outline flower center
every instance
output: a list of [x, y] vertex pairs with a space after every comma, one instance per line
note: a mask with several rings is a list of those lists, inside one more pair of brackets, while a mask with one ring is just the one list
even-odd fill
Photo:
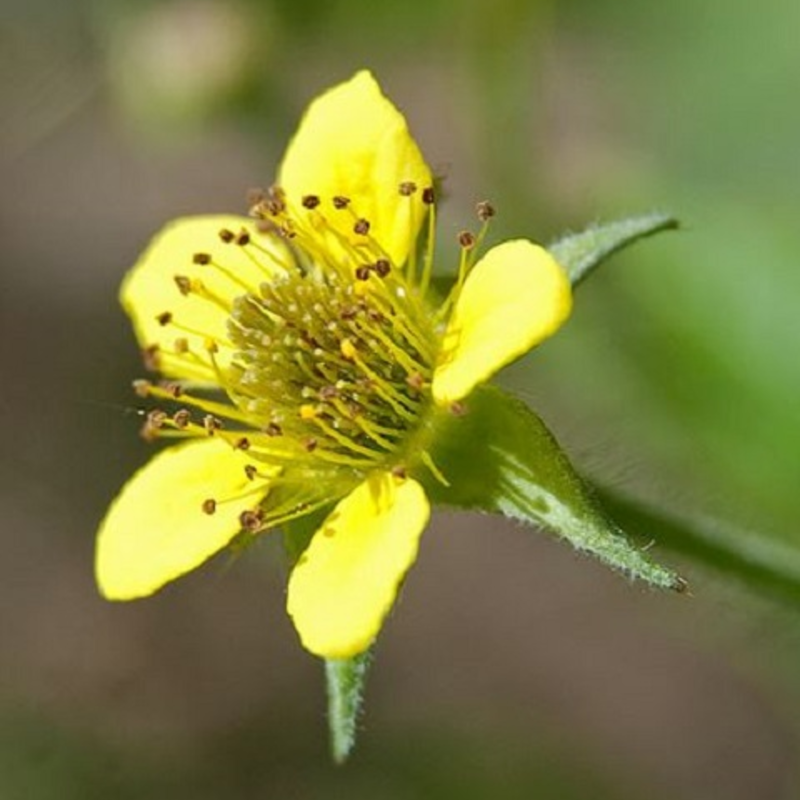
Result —
[[410, 430], [417, 426], [429, 401], [429, 390], [436, 340], [420, 300], [384, 258], [369, 264], [339, 264], [336, 269], [313, 267], [293, 270], [236, 299], [229, 322], [229, 336], [237, 351], [230, 369], [228, 392], [234, 403], [267, 435], [298, 441], [311, 460], [327, 458], [336, 463], [367, 471], [401, 454]]

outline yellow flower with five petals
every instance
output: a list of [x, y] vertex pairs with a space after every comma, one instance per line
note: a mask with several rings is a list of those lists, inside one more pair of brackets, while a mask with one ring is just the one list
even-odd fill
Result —
[[557, 330], [571, 312], [571, 288], [565, 272], [546, 250], [524, 239], [504, 242], [477, 256], [492, 208], [478, 207], [484, 226], [478, 236], [463, 234], [459, 273], [448, 296], [438, 303], [431, 287], [437, 203], [431, 174], [401, 115], [366, 71], [318, 96], [308, 109], [286, 153], [274, 187], [252, 198], [251, 217], [215, 216], [180, 219], [165, 228], [126, 277], [120, 294], [149, 364], [166, 380], [135, 382], [139, 394], [176, 406], [176, 411], [151, 410], [144, 428], [148, 437], [177, 439], [133, 476], [110, 507], [98, 534], [96, 573], [101, 592], [112, 601], [144, 597], [205, 562], [239, 535], [253, 536], [315, 513], [328, 512], [290, 574], [287, 607], [304, 647], [325, 659], [350, 659], [372, 644], [415, 557], [431, 511], [422, 478], [448, 482], [430, 455], [439, 429], [454, 414], [461, 413], [473, 389]]

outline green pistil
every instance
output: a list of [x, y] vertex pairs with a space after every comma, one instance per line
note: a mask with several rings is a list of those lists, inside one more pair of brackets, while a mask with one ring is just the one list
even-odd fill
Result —
[[354, 266], [339, 265], [336, 270], [293, 271], [238, 298], [231, 314], [228, 333], [237, 352], [229, 373], [230, 395], [262, 438], [297, 452], [299, 461], [310, 466], [346, 465], [364, 473], [380, 467], [390, 468], [409, 456], [406, 445], [412, 440], [430, 405], [431, 355], [435, 350], [435, 333], [420, 310], [421, 300], [399, 275], [393, 274], [383, 265], [358, 264]]

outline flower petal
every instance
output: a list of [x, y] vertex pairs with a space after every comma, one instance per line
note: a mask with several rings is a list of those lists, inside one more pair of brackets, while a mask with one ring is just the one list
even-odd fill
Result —
[[477, 263], [467, 278], [456, 304], [445, 334], [440, 359], [433, 376], [432, 394], [437, 403], [444, 404], [464, 398], [478, 384], [555, 332], [568, 317], [572, 306], [571, 288], [565, 272], [545, 249], [526, 240], [512, 240], [494, 247]]
[[[239, 514], [255, 504], [254, 496], [241, 497], [252, 487], [243, 470], [247, 461], [243, 454], [221, 440], [209, 439], [171, 447], [161, 452], [133, 476], [112, 504], [99, 529], [96, 554], [96, 578], [102, 594], [111, 600], [127, 600], [151, 594], [167, 583], [197, 567], [227, 544], [240, 531]], [[203, 502], [212, 498], [218, 502], [225, 500], [211, 516], [203, 511]]]
[[421, 485], [409, 478], [401, 482], [387, 472], [370, 477], [339, 503], [317, 532], [292, 572], [288, 590], [288, 609], [305, 647], [318, 656], [334, 659], [348, 658], [366, 650], [378, 633], [384, 618], [392, 606], [401, 581], [416, 558], [420, 536], [428, 521], [430, 512], [429, 504]]
[[[427, 210], [421, 201], [421, 191], [432, 184], [431, 175], [401, 113], [382, 93], [378, 84], [369, 72], [361, 71], [348, 81], [332, 88], [312, 102], [286, 152], [279, 176], [279, 182], [292, 208], [301, 209], [302, 198], [308, 195], [319, 196], [329, 224], [356, 243], [360, 240], [353, 232], [354, 218], [363, 218], [369, 221], [371, 234], [397, 265], [404, 263]], [[349, 197], [351, 211], [334, 209], [331, 204], [335, 196]], [[419, 189], [412, 197], [400, 196], [400, 183], [412, 181]]]
[[[133, 321], [138, 340], [143, 347], [157, 345], [164, 355], [160, 371], [173, 377], [198, 377], [197, 371], [204, 372], [192, 359], [175, 357], [175, 340], [186, 339], [192, 353], [206, 355], [204, 338], [214, 339], [220, 346], [220, 363], [227, 363], [231, 354], [225, 346], [227, 313], [223, 307], [245, 291], [242, 285], [213, 264], [218, 264], [254, 291], [277, 268], [275, 263], [251, 245], [246, 250], [263, 262], [262, 269], [247, 255], [243, 246], [222, 241], [219, 231], [226, 230], [236, 234], [244, 229], [259, 246], [279, 254], [279, 245], [256, 230], [252, 220], [234, 216], [198, 216], [175, 220], [160, 232], [127, 275], [120, 289], [120, 301]], [[201, 298], [194, 293], [182, 294], [175, 282], [176, 276], [199, 279], [209, 291], [222, 300], [222, 306], [211, 300]], [[212, 264], [193, 263], [196, 253], [211, 257]], [[164, 325], [158, 318], [167, 311], [172, 319]], [[207, 366], [205, 372], [213, 376]]]

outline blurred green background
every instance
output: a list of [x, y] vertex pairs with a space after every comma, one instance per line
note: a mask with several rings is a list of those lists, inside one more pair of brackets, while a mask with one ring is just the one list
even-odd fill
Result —
[[207, 0], [72, 2], [3, 0], [0, 21], [0, 346], [3, 352], [0, 579], [0, 798], [21, 798], [566, 798], [784, 800], [798, 794], [800, 613], [685, 562], [692, 598], [646, 593], [538, 534], [475, 516], [439, 516], [384, 635], [370, 684], [361, 741], [350, 765], [335, 770], [327, 756], [321, 668], [300, 649], [283, 612], [284, 576], [276, 543], [267, 541], [237, 561], [220, 560], [148, 601], [117, 607], [97, 598], [92, 576], [93, 533], [109, 499], [146, 455], [129, 381], [142, 372], [132, 334], [115, 298], [120, 278], [154, 231], [172, 217], [195, 212], [244, 210], [246, 189], [268, 183], [304, 105], [320, 90], [369, 65], [402, 110], [448, 193], [439, 232], [444, 243], [471, 221], [475, 201], [489, 197], [500, 211], [492, 237], [524, 235], [546, 240], [592, 221], [655, 209], [672, 211], [684, 221], [684, 230], [643, 243], [616, 259], [580, 288], [575, 315], [565, 332], [504, 375], [543, 414], [580, 466], [606, 481], [652, 497], [666, 508], [699, 510], [800, 548], [800, 268], [800, 47], [800, 7], [795, 0], [635, 2], [628, 0], [553, 2], [447, 0], [381, 5], [365, 0]]

